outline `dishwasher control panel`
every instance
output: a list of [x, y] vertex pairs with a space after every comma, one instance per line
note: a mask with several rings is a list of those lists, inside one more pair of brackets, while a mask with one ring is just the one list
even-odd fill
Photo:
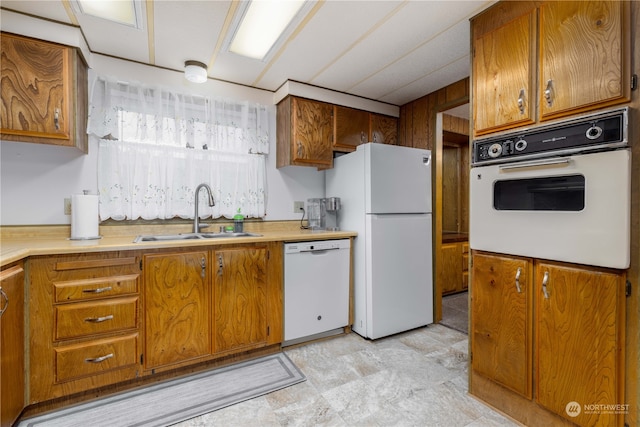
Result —
[[294, 253], [314, 251], [332, 250], [339, 249], [346, 249], [350, 248], [350, 241], [347, 239], [343, 240], [314, 241], [291, 243], [285, 244], [285, 254]]

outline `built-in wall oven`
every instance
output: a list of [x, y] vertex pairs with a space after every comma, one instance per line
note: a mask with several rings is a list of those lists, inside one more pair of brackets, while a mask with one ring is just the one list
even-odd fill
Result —
[[630, 211], [631, 155], [628, 143], [628, 107], [589, 115], [549, 125], [536, 127], [474, 141], [470, 188], [470, 245], [472, 249], [598, 266], [627, 269], [630, 261]]

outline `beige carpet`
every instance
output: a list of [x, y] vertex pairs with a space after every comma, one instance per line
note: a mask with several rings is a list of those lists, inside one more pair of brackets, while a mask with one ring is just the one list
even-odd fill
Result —
[[207, 413], [305, 381], [306, 377], [283, 352], [242, 363], [165, 382], [141, 389], [111, 396], [21, 421], [18, 427], [74, 427], [165, 426]]

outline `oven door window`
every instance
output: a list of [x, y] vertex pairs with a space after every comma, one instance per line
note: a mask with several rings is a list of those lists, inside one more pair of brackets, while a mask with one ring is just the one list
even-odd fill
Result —
[[585, 201], [585, 177], [581, 175], [568, 175], [564, 176], [554, 176], [525, 179], [503, 180], [494, 182], [493, 203], [495, 210], [524, 211], [583, 211]]

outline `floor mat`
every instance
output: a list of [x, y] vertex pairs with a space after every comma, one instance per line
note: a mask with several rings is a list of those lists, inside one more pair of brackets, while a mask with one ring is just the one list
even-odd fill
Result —
[[306, 380], [305, 376], [283, 352], [253, 360], [165, 382], [66, 408], [53, 412], [22, 420], [18, 426], [51, 427], [72, 427], [161, 426], [169, 425], [278, 390]]

